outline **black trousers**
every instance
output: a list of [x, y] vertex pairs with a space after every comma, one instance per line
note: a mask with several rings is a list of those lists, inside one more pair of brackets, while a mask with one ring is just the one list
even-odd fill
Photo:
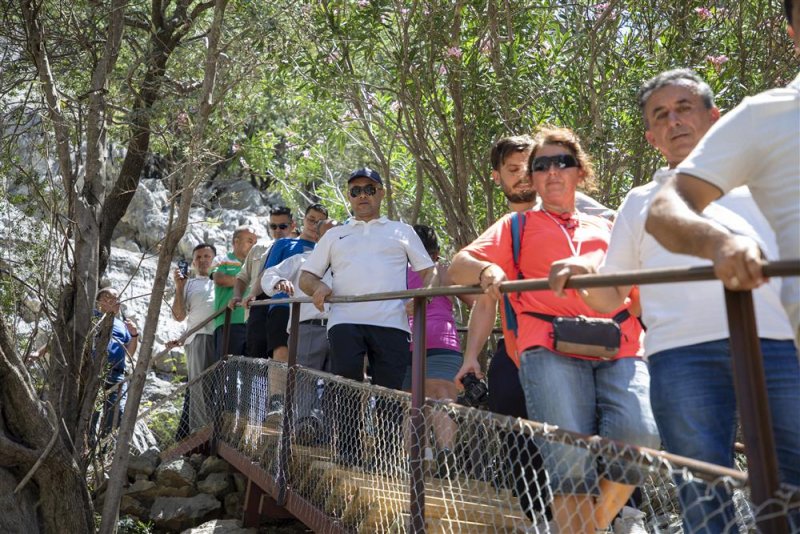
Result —
[[[374, 432], [375, 442], [381, 444], [381, 453], [373, 467], [380, 468], [379, 464], [402, 452], [402, 408], [400, 403], [390, 397], [377, 395], [366, 400], [361, 393], [350, 388], [327, 388], [325, 394], [326, 412], [331, 415], [336, 437], [336, 449], [340, 460], [347, 464], [366, 466], [367, 461], [363, 454], [364, 432]], [[400, 390], [411, 358], [409, 334], [401, 329], [359, 324], [338, 324], [328, 330], [331, 353], [331, 368], [333, 373], [357, 381], [363, 381], [365, 355], [369, 362], [373, 384]]]
[[[505, 471], [511, 473], [513, 488], [523, 510], [529, 518], [533, 519], [534, 513], [544, 513], [550, 517], [549, 505], [552, 499], [542, 458], [538, 448], [531, 437], [509, 432], [502, 436], [505, 464]], [[497, 349], [490, 362], [488, 371], [489, 405], [490, 411], [504, 415], [528, 419], [524, 392], [519, 379], [518, 369], [507, 353], [504, 342], [500, 340]]]

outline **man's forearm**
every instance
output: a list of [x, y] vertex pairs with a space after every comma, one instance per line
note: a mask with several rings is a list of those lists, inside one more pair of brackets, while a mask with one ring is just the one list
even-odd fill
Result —
[[301, 290], [307, 295], [313, 295], [319, 286], [323, 284], [320, 277], [318, 277], [314, 274], [307, 271], [301, 271], [301, 275], [299, 281], [299, 285]]
[[187, 314], [184, 297], [184, 288], [181, 288], [176, 291], [175, 299], [171, 308], [173, 317], [177, 322], [183, 321], [186, 317]]
[[482, 270], [489, 265], [491, 265], [491, 262], [476, 258], [466, 251], [460, 251], [454, 258], [448, 270], [450, 278], [454, 284], [461, 285], [474, 285], [480, 283], [479, 278]]
[[729, 236], [729, 231], [698, 214], [700, 206], [694, 206], [679, 194], [674, 180], [670, 180], [661, 189], [654, 198], [649, 210], [645, 228], [662, 246], [671, 252], [696, 256], [708, 259], [714, 259], [715, 245]]
[[237, 298], [241, 299], [243, 296], [247, 288], [247, 282], [236, 276], [233, 288], [233, 298]]

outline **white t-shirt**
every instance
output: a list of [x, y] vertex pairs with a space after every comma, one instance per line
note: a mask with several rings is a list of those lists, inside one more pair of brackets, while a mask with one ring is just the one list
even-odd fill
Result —
[[[407, 290], [406, 268], [409, 263], [416, 272], [433, 266], [433, 262], [416, 233], [410, 225], [381, 217], [367, 222], [351, 219], [347, 224], [332, 228], [320, 240], [301, 269], [320, 277], [331, 267], [333, 295], [349, 296]], [[396, 328], [410, 333], [403, 300], [388, 300], [368, 302], [331, 304], [328, 328], [340, 324], [364, 324]]]
[[[187, 312], [187, 317], [186, 332], [209, 316], [214, 313], [214, 282], [207, 277], [196, 277], [188, 280], [184, 290], [184, 300]], [[200, 330], [186, 339], [185, 344], [189, 344], [197, 334], [204, 334], [211, 335], [214, 331], [214, 321], [210, 321]]]
[[[725, 193], [738, 186], [747, 185], [755, 201], [776, 234], [780, 253], [778, 258], [787, 260], [800, 258], [800, 74], [788, 87], [773, 89], [745, 99], [733, 110], [716, 123], [687, 158], [677, 168], [678, 172], [694, 176], [712, 184]], [[800, 277], [783, 277], [782, 300], [795, 332], [800, 340]]]
[[[726, 308], [722, 283], [718, 281], [704, 282], [684, 282], [669, 284], [646, 284], [639, 286], [642, 308], [642, 320], [648, 328], [644, 340], [645, 355], [649, 356], [664, 350], [697, 344], [729, 337]], [[672, 253], [663, 248], [644, 228], [651, 200], [674, 171], [663, 169], [655, 173], [653, 182], [631, 190], [618, 211], [604, 263], [599, 270], [603, 274], [642, 269], [710, 265], [710, 261], [692, 256]], [[761, 237], [760, 243], [768, 257], [776, 250], [774, 235], [755, 205], [746, 188], [739, 188], [706, 208], [704, 214], [738, 233]], [[780, 301], [780, 281], [773, 279], [753, 293], [759, 336], [772, 339], [790, 339], [794, 337]]]
[[[312, 250], [308, 250], [302, 253], [292, 256], [280, 263], [265, 270], [260, 281], [265, 294], [271, 297], [279, 292], [273, 287], [282, 280], [291, 281], [294, 287], [294, 297], [308, 297], [299, 287], [300, 269], [306, 261]], [[312, 304], [303, 302], [300, 306], [300, 322], [313, 319], [327, 319], [330, 305], [325, 303], [325, 312], [321, 312]], [[323, 283], [330, 286], [333, 282], [329, 270], [322, 278]], [[287, 328], [288, 333], [291, 327], [291, 313]]]

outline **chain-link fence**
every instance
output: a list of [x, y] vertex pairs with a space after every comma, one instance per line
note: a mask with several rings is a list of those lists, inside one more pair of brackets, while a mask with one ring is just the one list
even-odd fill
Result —
[[[682, 508], [697, 532], [755, 532], [757, 512], [749, 502], [744, 473], [718, 468], [709, 470], [672, 456], [595, 437], [581, 436], [553, 427], [451, 403], [428, 401], [421, 414], [424, 425], [416, 441], [411, 428], [411, 395], [297, 366], [288, 372], [285, 364], [265, 360], [235, 357], [217, 365], [186, 387], [184, 415], [172, 427], [154, 425], [159, 446], [166, 448], [182, 439], [213, 431], [213, 437], [250, 458], [273, 482], [285, 481], [286, 489], [327, 515], [332, 529], [354, 532], [414, 532], [423, 519], [411, 516], [411, 509], [423, 510], [426, 532], [622, 532], [683, 533]], [[608, 489], [609, 483], [636, 488], [621, 513], [602, 526], [580, 506]], [[789, 517], [791, 532], [800, 532], [800, 491], [787, 487], [769, 503], [770, 513]], [[422, 503], [412, 507], [411, 492], [413, 468], [422, 468]], [[414, 465], [409, 455], [414, 442], [421, 444], [420, 465]], [[143, 414], [151, 429], [160, 412], [157, 408]], [[454, 432], [440, 432], [443, 425]]]

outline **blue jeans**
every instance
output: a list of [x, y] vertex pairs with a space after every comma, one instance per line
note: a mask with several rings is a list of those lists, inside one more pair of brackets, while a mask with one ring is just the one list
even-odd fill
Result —
[[[736, 401], [728, 339], [723, 339], [659, 352], [649, 357], [652, 408], [666, 449], [670, 452], [727, 467], [733, 467], [736, 424]], [[762, 339], [761, 344], [769, 402], [782, 482], [800, 486], [800, 367], [793, 341], [783, 341]], [[721, 483], [713, 487], [697, 481], [688, 483], [679, 481], [685, 533], [714, 533], [736, 531], [734, 511], [730, 493]]]
[[[659, 446], [658, 432], [650, 406], [649, 377], [646, 365], [640, 358], [623, 358], [611, 361], [584, 360], [558, 354], [540, 346], [523, 352], [521, 357], [520, 378], [525, 394], [528, 415], [533, 420], [557, 425], [563, 429], [589, 435], [596, 435], [634, 445], [655, 448]], [[555, 443], [542, 443], [541, 449], [553, 492], [557, 494], [599, 494], [599, 477], [627, 484], [636, 485], [641, 484], [645, 475], [635, 466], [611, 457], [597, 458], [585, 448]], [[598, 472], [597, 460], [601, 460], [605, 469]]]

